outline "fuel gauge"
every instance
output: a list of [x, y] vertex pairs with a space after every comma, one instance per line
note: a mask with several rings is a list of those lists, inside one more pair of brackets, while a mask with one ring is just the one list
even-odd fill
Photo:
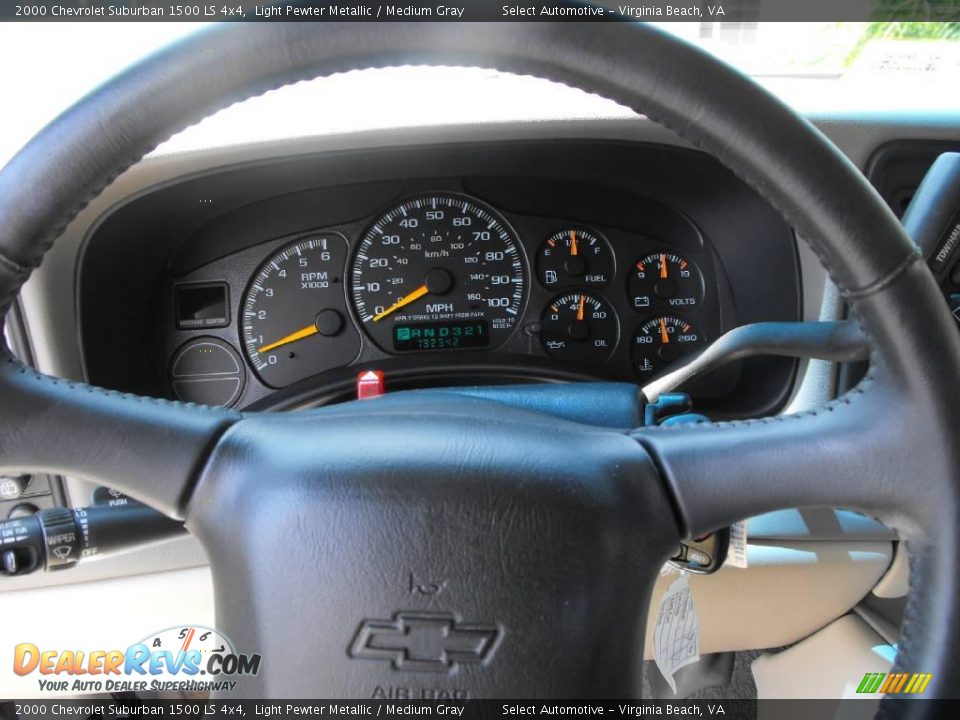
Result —
[[593, 365], [601, 363], [609, 357], [617, 343], [619, 335], [619, 324], [613, 308], [600, 297], [584, 291], [573, 291], [554, 298], [545, 309], [542, 315], [540, 337], [544, 348], [548, 354], [566, 361], [583, 365]]
[[614, 275], [615, 266], [613, 253], [607, 241], [598, 234], [581, 228], [566, 228], [555, 233], [548, 237], [539, 248], [536, 263], [538, 276], [542, 285], [549, 289], [557, 289], [571, 286], [582, 286], [590, 288], [598, 288], [607, 285]]
[[628, 295], [631, 305], [639, 312], [669, 308], [680, 309], [684, 308], [691, 309], [701, 302], [703, 291], [703, 284], [701, 274], [694, 263], [676, 252], [664, 250], [660, 250], [648, 254], [638, 259], [630, 270], [628, 285]]

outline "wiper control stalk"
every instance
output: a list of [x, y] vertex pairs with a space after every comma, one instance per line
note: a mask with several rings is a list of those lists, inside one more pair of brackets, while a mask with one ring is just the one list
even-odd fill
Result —
[[41, 569], [49, 571], [71, 568], [81, 562], [115, 555], [147, 545], [176, 538], [186, 533], [182, 522], [174, 520], [139, 502], [130, 500], [121, 505], [96, 505], [84, 508], [52, 508], [43, 510], [31, 516], [14, 518], [0, 522], [0, 576], [25, 575]]

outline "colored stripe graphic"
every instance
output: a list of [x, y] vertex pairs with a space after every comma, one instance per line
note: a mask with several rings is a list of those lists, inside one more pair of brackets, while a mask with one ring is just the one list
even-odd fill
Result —
[[899, 679], [899, 675], [895, 674], [889, 674], [886, 678], [877, 692], [883, 693], [887, 693], [891, 687], [891, 686], [895, 685], [897, 680]]
[[869, 693], [877, 693], [886, 674], [884, 673], [876, 673], [875, 678], [869, 689]]
[[926, 673], [921, 673], [919, 674], [915, 674], [915, 679], [912, 679], [906, 691], [915, 694], [923, 692], [933, 675]]
[[872, 694], [876, 693], [889, 694], [918, 694], [924, 692], [932, 678], [932, 673], [865, 673], [855, 693], [864, 694]]
[[877, 691], [886, 675], [885, 673], [867, 673], [862, 680], [860, 685], [857, 690], [858, 693], [863, 693], [868, 694], [877, 692]]
[[904, 690], [904, 693], [912, 693], [918, 677], [918, 676], [915, 672], [911, 677]]

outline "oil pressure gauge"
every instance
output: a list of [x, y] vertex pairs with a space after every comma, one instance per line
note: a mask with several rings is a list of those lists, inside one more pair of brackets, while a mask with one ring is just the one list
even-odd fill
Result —
[[630, 270], [627, 293], [631, 304], [638, 312], [667, 309], [691, 309], [701, 303], [703, 292], [703, 283], [701, 274], [694, 263], [676, 252], [665, 250], [659, 250], [648, 254], [638, 259]]
[[573, 286], [582, 286], [590, 288], [598, 288], [607, 285], [612, 278], [615, 270], [614, 256], [610, 246], [598, 233], [580, 228], [566, 228], [554, 233], [545, 240], [538, 250], [536, 266], [539, 279], [542, 285], [549, 289], [558, 289]]
[[542, 314], [540, 336], [542, 345], [548, 354], [569, 362], [584, 365], [596, 365], [607, 359], [615, 348], [619, 335], [619, 325], [615, 312], [607, 302], [596, 295], [578, 290], [558, 296], [549, 303]]

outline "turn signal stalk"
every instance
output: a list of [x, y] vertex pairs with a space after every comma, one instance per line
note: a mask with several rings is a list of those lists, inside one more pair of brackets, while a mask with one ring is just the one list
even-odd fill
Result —
[[10, 519], [0, 522], [0, 576], [25, 575], [41, 569], [49, 571], [71, 568], [79, 563], [118, 554], [147, 545], [173, 539], [186, 533], [183, 523], [169, 518], [157, 511], [138, 502], [128, 500], [122, 505], [79, 508], [54, 508], [43, 510], [32, 516]]

